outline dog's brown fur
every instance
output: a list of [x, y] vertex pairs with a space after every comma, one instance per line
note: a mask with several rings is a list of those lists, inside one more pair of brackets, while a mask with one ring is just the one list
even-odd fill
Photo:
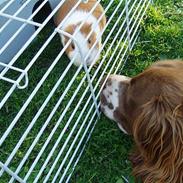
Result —
[[128, 133], [133, 135], [135, 143], [135, 150], [130, 159], [133, 164], [133, 171], [135, 176], [139, 178], [145, 183], [183, 183], [183, 61], [165, 61], [161, 62], [157, 62], [140, 74], [125, 83], [121, 82], [124, 92], [120, 96], [120, 105], [115, 112], [116, 114], [115, 118], [125, 129]]
[[[133, 121], [132, 133], [134, 137], [137, 149], [136, 150], [136, 158], [142, 160], [134, 164], [134, 173], [137, 177], [141, 177], [144, 183], [183, 183], [183, 62], [159, 62], [141, 74], [131, 80], [131, 85], [129, 91], [129, 98], [135, 103], [136, 109], [135, 115]], [[130, 113], [134, 113], [134, 111], [130, 111]]]

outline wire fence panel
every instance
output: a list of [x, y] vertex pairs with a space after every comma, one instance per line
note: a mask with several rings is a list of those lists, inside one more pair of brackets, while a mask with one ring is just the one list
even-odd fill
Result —
[[[65, 4], [69, 0], [2, 0], [0, 3], [0, 182], [5, 183], [22, 182], [20, 183], [32, 182], [34, 183], [39, 182], [69, 182], [69, 181], [96, 124], [100, 116], [99, 106], [100, 106], [99, 98], [102, 87], [100, 84], [103, 77], [108, 76], [113, 73], [119, 73], [127, 60], [129, 52], [132, 50], [139, 34], [140, 26], [146, 11], [152, 1], [148, 0], [76, 0], [63, 19], [59, 24], [55, 24], [57, 13]], [[92, 7], [86, 12], [78, 15], [73, 23], [70, 18], [80, 8], [81, 2], [88, 6], [92, 2]], [[81, 35], [83, 28], [88, 23], [95, 22], [85, 36], [83, 41]], [[90, 46], [87, 52], [81, 41], [90, 44], [94, 31], [96, 34], [95, 41]], [[70, 21], [75, 25], [72, 33], [62, 28]], [[103, 8], [102, 14], [95, 19], [95, 11], [101, 4]], [[68, 53], [71, 47], [79, 52], [71, 57]], [[99, 25], [104, 19], [106, 16], [106, 21], [101, 29]], [[77, 58], [80, 58], [80, 64], [75, 67]], [[92, 64], [87, 64], [87, 60], [92, 60]], [[78, 19], [82, 19], [78, 24]]]

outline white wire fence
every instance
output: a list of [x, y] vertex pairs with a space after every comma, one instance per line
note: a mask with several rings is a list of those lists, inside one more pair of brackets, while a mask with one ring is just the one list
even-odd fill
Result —
[[[25, 30], [27, 26], [36, 26], [35, 30], [16, 53], [11, 58], [8, 63], [0, 59], [0, 66], [3, 68], [0, 73], [0, 177], [0, 182], [10, 183], [18, 181], [22, 183], [29, 182], [53, 182], [69, 182], [72, 174], [89, 139], [97, 121], [100, 115], [99, 106], [99, 96], [101, 91], [100, 82], [103, 76], [118, 72], [122, 69], [127, 58], [128, 54], [133, 47], [138, 37], [141, 23], [147, 9], [151, 2], [150, 0], [98, 0], [90, 14], [100, 2], [104, 8], [104, 13], [107, 18], [107, 22], [100, 36], [102, 36], [102, 46], [95, 58], [96, 60], [100, 54], [100, 59], [95, 66], [86, 66], [85, 61], [97, 43], [97, 39], [85, 59], [83, 58], [83, 65], [77, 67], [73, 65], [74, 59], [70, 61], [65, 55], [65, 51], [74, 38], [74, 35], [69, 35], [70, 41], [62, 48], [58, 34], [69, 34], [59, 29], [66, 20], [83, 0], [78, 0], [78, 2], [72, 9], [60, 25], [56, 27], [50, 22], [58, 10], [66, 0], [59, 1], [49, 14], [42, 22], [36, 21], [36, 17], [40, 12], [44, 12], [45, 5], [51, 2], [51, 0], [42, 0], [30, 15], [22, 16], [21, 12], [25, 10], [33, 1], [29, 0], [21, 1], [22, 5], [11, 13], [7, 10], [13, 8], [15, 0], [8, 0], [0, 8], [0, 17], [4, 21], [0, 26], [0, 35], [6, 32], [10, 25], [15, 22], [20, 25], [0, 48], [0, 55], [5, 54], [8, 49]], [[88, 18], [88, 16], [81, 24], [80, 28]], [[102, 15], [97, 21], [100, 22]]]

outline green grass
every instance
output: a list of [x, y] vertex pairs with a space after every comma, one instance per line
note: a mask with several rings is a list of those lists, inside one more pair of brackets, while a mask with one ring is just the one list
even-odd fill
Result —
[[[122, 73], [131, 77], [143, 71], [144, 69], [155, 61], [165, 59], [170, 59], [183, 58], [183, 2], [181, 5], [181, 1], [176, 1], [176, 6], [173, 5], [173, 1], [167, 0], [156, 1], [155, 7], [151, 7], [147, 14], [139, 40], [130, 54], [126, 65]], [[133, 183], [133, 177], [131, 174], [131, 166], [128, 160], [128, 154], [133, 150], [133, 141], [130, 137], [123, 134], [113, 122], [102, 116], [97, 124], [89, 143], [76, 169], [71, 182], [84, 183], [123, 183], [122, 175], [123, 176], [129, 177], [129, 182]]]
[[[57, 34], [36, 61], [28, 72], [29, 78], [29, 84], [27, 88], [23, 90], [15, 89], [15, 90], [6, 103], [0, 111], [0, 137], [2, 136], [11, 123], [38, 83], [48, 69], [50, 67], [62, 48], [58, 34]], [[53, 87], [68, 65], [69, 61], [65, 54], [63, 55], [40, 88], [35, 96], [24, 112], [16, 123], [13, 129], [0, 148], [0, 161], [5, 162], [16, 145], [40, 108]], [[15, 154], [11, 162], [8, 166], [12, 171], [15, 171], [18, 165], [33, 142], [36, 136], [40, 130], [59, 99], [66, 89], [70, 81], [76, 73], [77, 69], [75, 66], [72, 66], [48, 103], [38, 118], [18, 150]], [[33, 162], [36, 158], [42, 147], [49, 136], [53, 128], [55, 127], [60, 116], [64, 111], [68, 103], [72, 97], [76, 89], [85, 75], [83, 68], [79, 73], [65, 97], [46, 127], [38, 142], [35, 146], [28, 159], [25, 163], [18, 175], [23, 178], [30, 168]], [[48, 145], [45, 149], [42, 155], [27, 182], [33, 182], [49, 153], [52, 149], [71, 115], [75, 109], [83, 93], [88, 86], [87, 80], [85, 79], [83, 84], [72, 103], [68, 109], [66, 114], [62, 119]], [[49, 24], [48, 24], [32, 43], [24, 52], [16, 62], [14, 66], [24, 69], [42, 46], [50, 35], [54, 30], [54, 26]], [[59, 152], [81, 113], [90, 94], [90, 90], [88, 90], [85, 97], [84, 97], [79, 106], [77, 111], [70, 122], [70, 124], [54, 152], [41, 176], [39, 182], [45, 178]], [[89, 103], [68, 143], [65, 148], [58, 162], [51, 178], [52, 179], [68, 150], [73, 140], [80, 128], [87, 114], [89, 109], [93, 103], [93, 99], [90, 99]], [[0, 80], [0, 99], [1, 101], [12, 85]], [[5, 76], [15, 79], [17, 79], [20, 73], [9, 70]], [[5, 183], [9, 181], [10, 176], [8, 174], [4, 173], [0, 180], [1, 183]], [[114, 32], [108, 41], [104, 51], [101, 56], [102, 57], [112, 41], [115, 34]], [[108, 18], [119, 2], [119, 0], [115, 0], [110, 11], [107, 13]], [[82, 135], [93, 114], [94, 110], [92, 110], [81, 133]], [[104, 37], [106, 37], [114, 24], [116, 23], [114, 19], [105, 33]], [[103, 70], [103, 66], [93, 82], [93, 86], [97, 82], [99, 77]], [[104, 65], [105, 66], [112, 53], [113, 49], [112, 47], [105, 60]], [[81, 134], [73, 148], [75, 149], [81, 138]], [[104, 6], [108, 5], [108, 1], [103, 1]], [[92, 69], [90, 74], [93, 75], [96, 69]], [[115, 46], [120, 38], [120, 34], [115, 44]], [[120, 13], [120, 8], [117, 14], [116, 19]], [[74, 151], [72, 151], [68, 158], [69, 159]], [[124, 6], [124, 2], [121, 6], [121, 10]], [[65, 166], [64, 166], [61, 173], [63, 173]]]
[[[177, 2], [175, 7], [170, 0], [158, 0], [156, 8], [152, 8], [148, 11], [146, 21], [142, 23], [142, 31], [138, 42], [129, 56], [127, 64], [122, 73], [129, 76], [133, 76], [137, 74], [153, 62], [159, 59], [170, 58], [183, 58], [183, 24], [181, 7], [181, 3]], [[84, 183], [111, 183], [115, 182], [122, 183], [122, 175], [129, 177], [131, 182], [133, 182], [133, 178], [130, 173], [132, 169], [128, 160], [128, 154], [133, 147], [133, 142], [131, 138], [121, 133], [113, 122], [102, 116], [98, 122], [90, 141], [73, 175], [71, 182]], [[2, 135], [16, 115], [37, 84], [49, 67], [62, 48], [60, 42], [59, 36], [56, 35], [44, 52], [40, 56], [28, 73], [30, 79], [28, 88], [21, 90], [16, 89], [0, 112], [0, 136]], [[64, 55], [59, 61], [25, 111], [0, 149], [0, 160], [4, 162], [30, 123], [30, 122], [41, 106], [43, 102], [50, 92], [52, 88], [69, 63], [68, 58]], [[15, 170], [19, 162], [23, 157], [35, 138], [35, 136], [43, 125], [49, 114], [52, 110], [61, 95], [65, 90], [69, 82], [76, 72], [77, 68], [72, 66], [65, 78], [58, 88], [48, 104], [38, 119], [13, 159], [9, 166], [13, 170]], [[24, 166], [19, 174], [22, 178], [26, 174], [31, 165], [47, 138], [50, 134], [61, 114], [64, 110], [68, 102], [71, 98], [75, 90], [80, 83], [85, 73], [82, 69], [68, 93], [54, 115]], [[52, 148], [63, 128], [77, 104], [83, 92], [87, 86], [87, 82], [85, 79], [84, 83], [72, 104], [69, 108], [67, 114], [63, 119], [57, 130], [30, 177], [27, 182], [32, 182], [45, 160], [49, 152]], [[48, 25], [38, 36], [37, 38], [23, 54], [16, 63], [16, 67], [24, 68], [30, 61], [53, 30], [53, 26]], [[71, 122], [70, 126], [62, 139], [44, 171], [40, 181], [45, 177], [60, 149], [64, 143], [82, 110], [90, 93], [88, 91]], [[88, 109], [94, 102], [90, 100], [88, 108], [84, 113], [71, 139], [59, 161], [57, 167], [61, 162], [84, 119], [87, 114]], [[6, 82], [0, 81], [0, 98], [1, 100], [10, 87]], [[0, 183], [6, 183], [10, 179], [6, 173], [0, 179]], [[115, 32], [111, 37], [101, 56], [102, 58], [113, 39]], [[120, 0], [116, 0], [107, 15], [109, 17]], [[110, 30], [116, 21], [112, 21], [104, 36], [104, 41]], [[8, 72], [8, 76], [12, 78], [17, 78], [18, 73]], [[104, 67], [113, 52], [113, 46], [104, 63]], [[85, 125], [87, 125], [92, 116], [90, 115]], [[105, 7], [109, 1], [102, 1]], [[97, 79], [103, 70], [102, 68], [96, 78]], [[119, 36], [115, 44], [116, 45], [121, 36]], [[96, 71], [93, 68], [91, 75]], [[110, 71], [110, 65], [106, 72]], [[95, 78], [94, 84], [98, 81]]]

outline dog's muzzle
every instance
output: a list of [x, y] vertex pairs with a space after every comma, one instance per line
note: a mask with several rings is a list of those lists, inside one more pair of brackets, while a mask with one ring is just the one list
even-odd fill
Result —
[[[123, 89], [122, 87], [122, 83], [127, 80], [131, 79], [125, 76], [117, 75], [110, 75], [108, 79], [104, 78], [103, 79], [101, 83], [101, 87], [103, 84], [104, 86], [101, 92], [100, 98], [101, 104], [101, 110], [108, 118], [117, 122], [120, 129], [126, 133], [122, 126], [119, 126], [118, 120], [115, 115], [115, 111], [119, 110], [120, 100], [120, 91], [121, 93]], [[106, 80], [105, 85], [104, 83], [105, 79]]]

